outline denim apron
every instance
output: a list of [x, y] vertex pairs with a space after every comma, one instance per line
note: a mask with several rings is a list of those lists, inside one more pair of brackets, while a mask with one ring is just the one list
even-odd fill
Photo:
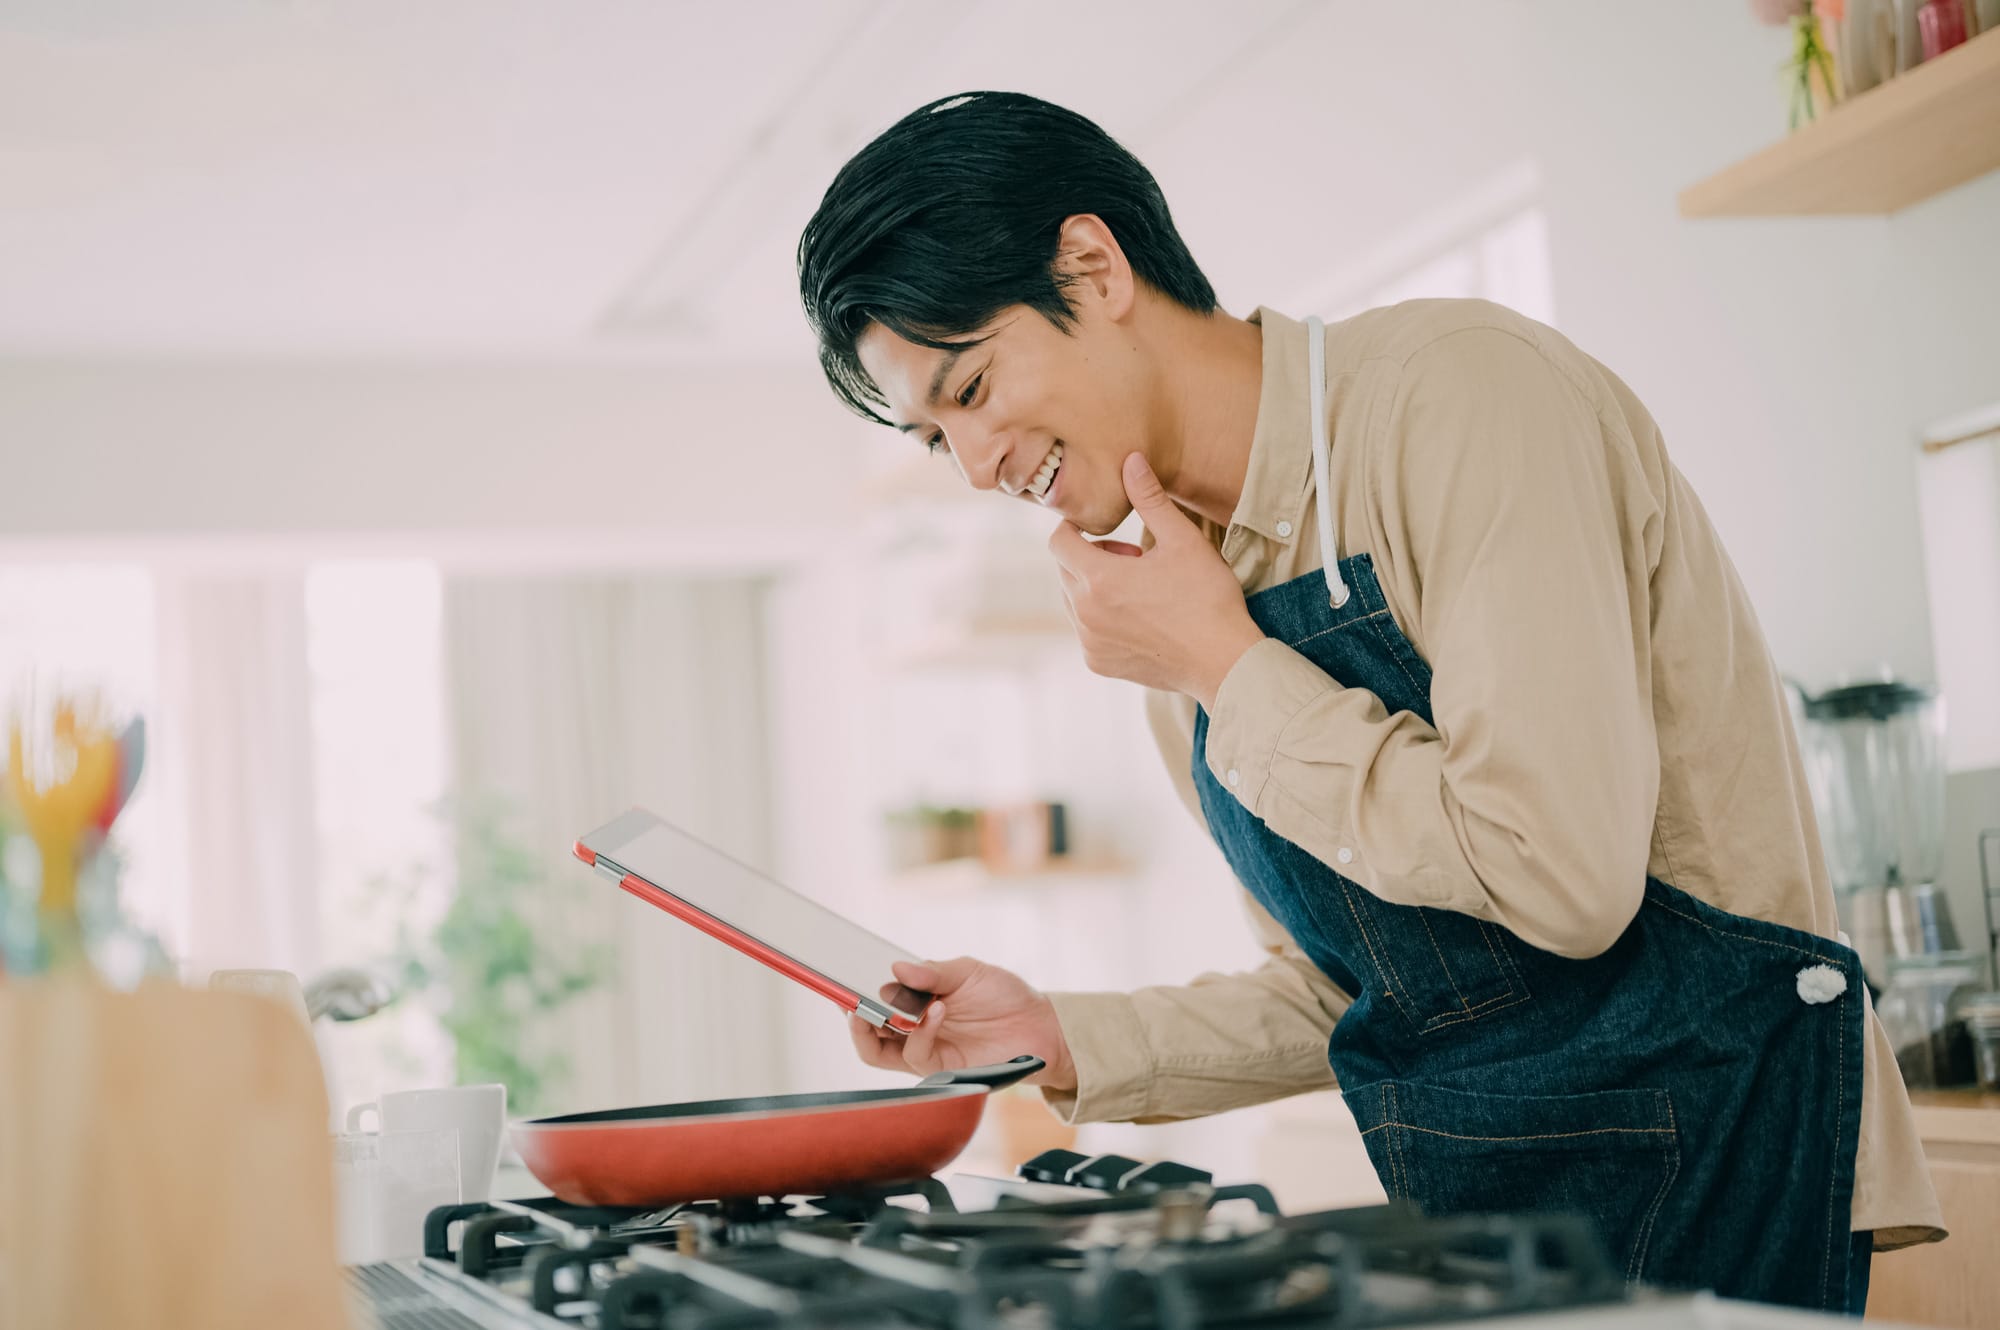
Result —
[[[1206, 710], [1194, 728], [1193, 773], [1210, 831], [1239, 879], [1353, 1002], [1330, 1036], [1329, 1059], [1385, 1191], [1431, 1213], [1568, 1211], [1592, 1221], [1628, 1281], [1829, 1310], [1846, 1310], [1868, 1269], [1849, 1232], [1861, 1103], [1864, 1012], [1859, 962], [1850, 948], [1814, 934], [1718, 910], [1661, 881], [1648, 879], [1638, 915], [1610, 950], [1589, 960], [1562, 959], [1468, 914], [1387, 903], [1263, 825], [1209, 773]], [[1346, 687], [1373, 692], [1389, 712], [1409, 711], [1432, 723], [1429, 668], [1393, 620], [1366, 554], [1249, 596], [1252, 619]], [[1328, 489], [1323, 326], [1309, 320], [1315, 479], [1323, 552], [1337, 555]]]

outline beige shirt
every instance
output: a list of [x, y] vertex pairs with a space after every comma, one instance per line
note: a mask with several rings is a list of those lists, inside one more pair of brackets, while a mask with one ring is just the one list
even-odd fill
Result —
[[[1252, 647], [1222, 684], [1211, 719], [1206, 760], [1219, 781], [1275, 831], [1386, 900], [1474, 914], [1558, 955], [1597, 955], [1635, 916], [1649, 874], [1724, 910], [1832, 937], [1839, 929], [1787, 700], [1748, 596], [1696, 496], [1669, 460], [1656, 423], [1621, 380], [1550, 328], [1489, 302], [1435, 300], [1371, 311], [1327, 328], [1330, 486], [1341, 557], [1369, 553], [1392, 617], [1432, 667], [1434, 726], [1338, 683], [1278, 640]], [[1270, 956], [1258, 970], [1127, 992], [1053, 996], [1078, 1071], [1078, 1091], [1047, 1096], [1072, 1121], [1185, 1119], [1332, 1085], [1327, 1038], [1351, 1000], [1304, 956], [1281, 927], [1244, 892], [1253, 929]], [[1228, 529], [1202, 523], [1248, 595], [1319, 569], [1304, 325], [1264, 309], [1262, 390], [1245, 486]], [[1853, 1225], [1885, 1248], [1943, 1237], [1941, 1217], [1891, 1046], [1871, 1008]], [[1201, 818], [1189, 769], [1195, 702], [1181, 694], [1149, 693], [1148, 717], [1185, 802]]]

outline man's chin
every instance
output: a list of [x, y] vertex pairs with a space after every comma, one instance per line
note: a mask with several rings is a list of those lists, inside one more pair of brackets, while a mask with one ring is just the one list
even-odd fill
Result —
[[1108, 536], [1120, 527], [1133, 510], [1128, 504], [1114, 515], [1095, 514], [1066, 518], [1091, 538], [1102, 538]]

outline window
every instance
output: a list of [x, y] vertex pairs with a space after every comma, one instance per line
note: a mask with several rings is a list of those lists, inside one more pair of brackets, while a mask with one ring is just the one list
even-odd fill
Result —
[[[390, 956], [397, 947], [399, 929], [426, 932], [449, 905], [452, 847], [442, 810], [449, 782], [443, 683], [442, 580], [437, 565], [421, 561], [357, 560], [316, 563], [308, 569], [304, 586], [310, 708], [311, 772], [317, 836], [319, 954], [330, 964], [361, 964]], [[448, 1084], [454, 1079], [449, 1043], [421, 1003], [400, 1002], [374, 1018], [323, 1032], [335, 1105], [415, 1084]]]
[[2000, 766], [2000, 661], [2000, 404], [1940, 423], [1923, 433], [1930, 448], [1919, 459], [1919, 500], [1938, 683], [1947, 707], [1947, 761], [1953, 771]]
[[1416, 298], [1477, 298], [1491, 300], [1553, 326], [1555, 317], [1547, 215], [1540, 206], [1541, 174], [1533, 163], [1523, 161], [1474, 186], [1444, 206], [1410, 220], [1374, 250], [1346, 257], [1338, 269], [1319, 276], [1296, 293], [1290, 307], [1300, 313], [1317, 313], [1330, 321], [1374, 308]]

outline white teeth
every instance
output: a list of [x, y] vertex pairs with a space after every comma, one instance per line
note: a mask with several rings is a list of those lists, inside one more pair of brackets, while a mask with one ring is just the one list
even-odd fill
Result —
[[1063, 455], [1063, 445], [1059, 442], [1053, 446], [1034, 476], [1024, 488], [1039, 501], [1045, 498], [1053, 478], [1061, 463]]

